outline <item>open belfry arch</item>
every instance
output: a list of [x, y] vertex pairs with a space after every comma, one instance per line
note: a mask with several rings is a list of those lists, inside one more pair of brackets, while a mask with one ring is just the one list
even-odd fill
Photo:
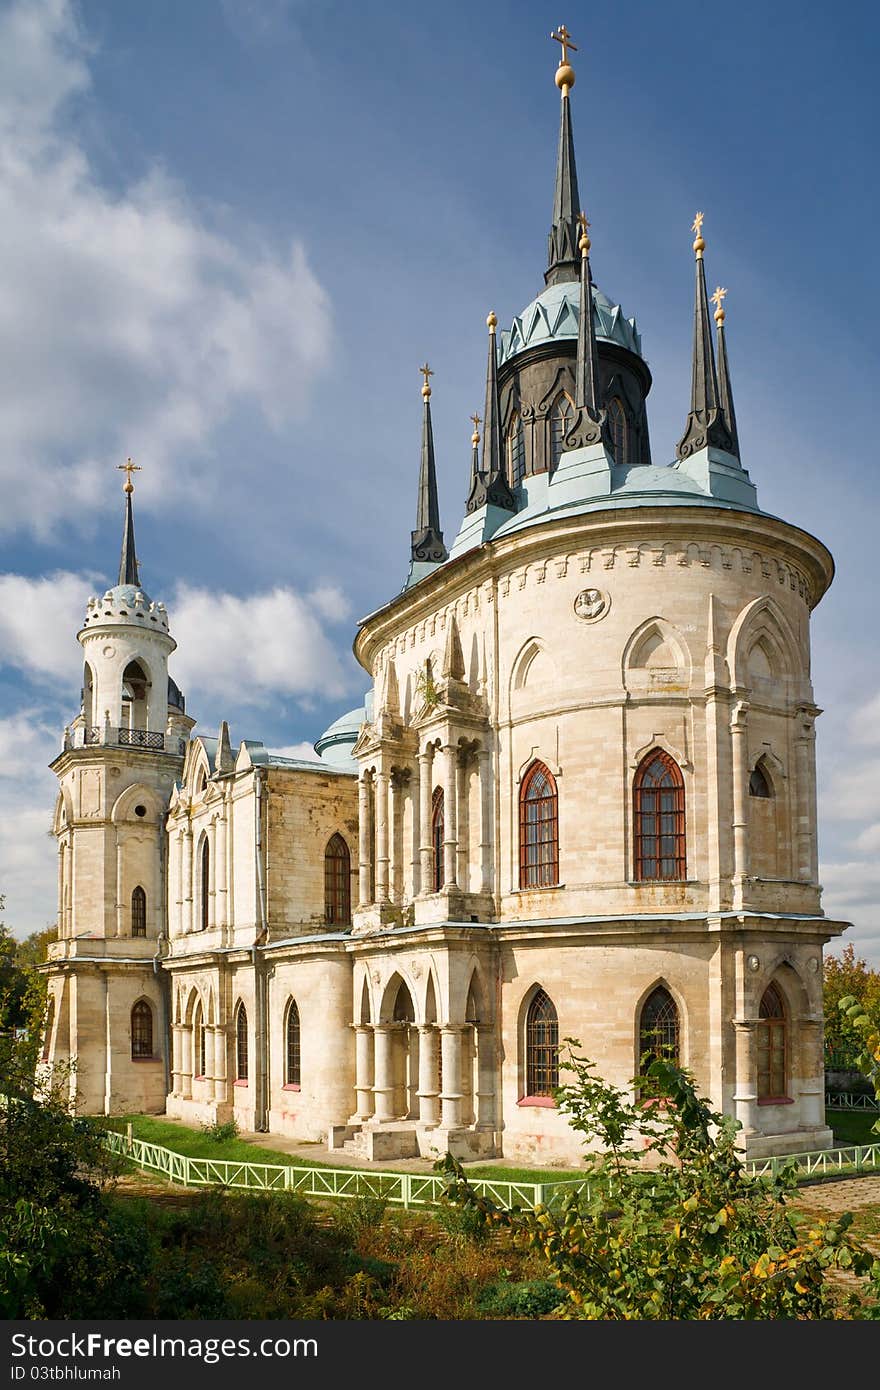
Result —
[[[575, 44], [564, 26], [555, 33], [560, 114], [544, 287], [512, 318], [488, 312], [485, 386], [461, 468], [457, 534], [442, 529], [431, 399], [444, 373], [424, 363], [412, 434], [415, 514], [403, 587], [360, 623], [353, 645], [369, 690], [315, 741], [316, 761], [278, 757], [257, 740], [198, 733], [167, 667], [175, 648], [165, 607], [144, 591], [136, 558], [130, 460], [118, 584], [89, 601], [82, 630], [83, 703], [52, 766], [58, 778], [59, 942], [52, 948], [44, 1066], [76, 1059], [70, 1094], [84, 1112], [161, 1111], [194, 1122], [225, 1119], [383, 1161], [411, 1155], [502, 1156], [545, 1164], [578, 1159], [580, 1142], [555, 1104], [562, 1040], [572, 1036], [610, 1082], [627, 1088], [645, 1057], [670, 1056], [691, 1069], [716, 1108], [740, 1121], [740, 1144], [751, 1157], [829, 1146], [823, 1113], [822, 947], [846, 927], [823, 916], [817, 866], [815, 719], [809, 652], [809, 617], [833, 579], [833, 562], [822, 542], [762, 509], [740, 447], [726, 334], [727, 288], [706, 283], [707, 214], [692, 218], [694, 318], [690, 394], [672, 464], [655, 464], [646, 412], [652, 380], [636, 322], [592, 278], [613, 229], [584, 213], [574, 145]], [[609, 146], [601, 112], [591, 114], [586, 152]], [[756, 470], [774, 464], [756, 439]]]

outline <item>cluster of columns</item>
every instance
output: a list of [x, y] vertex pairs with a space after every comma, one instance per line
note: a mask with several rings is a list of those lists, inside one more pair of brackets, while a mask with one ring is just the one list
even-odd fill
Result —
[[[469, 860], [473, 840], [468, 823], [469, 779], [475, 766], [479, 780], [479, 891], [487, 895], [493, 891], [491, 818], [494, 792], [489, 749], [450, 741], [429, 743], [417, 753], [414, 766], [392, 764], [390, 755], [383, 755], [375, 766], [362, 770], [359, 779], [359, 901], [362, 906], [400, 901], [403, 895], [404, 859], [411, 865], [412, 896], [434, 892], [435, 874], [432, 816], [434, 792], [439, 785], [443, 792], [443, 888], [469, 891], [471, 880]], [[411, 847], [403, 846], [403, 814], [406, 803], [410, 807]]]
[[223, 1025], [203, 1024], [205, 1061], [204, 1074], [200, 1076], [197, 1071], [196, 1042], [196, 1030], [193, 1022], [174, 1023], [172, 1030], [172, 1093], [186, 1099], [193, 1099], [193, 1081], [197, 1079], [203, 1087], [202, 1094], [195, 1098], [224, 1103], [227, 1099], [227, 1061], [226, 1030]]
[[408, 1117], [423, 1126], [456, 1129], [474, 1124], [478, 1127], [494, 1127], [494, 1063], [493, 1032], [490, 1025], [472, 1024], [457, 1026], [394, 1022], [356, 1025], [356, 1120], [380, 1123]]

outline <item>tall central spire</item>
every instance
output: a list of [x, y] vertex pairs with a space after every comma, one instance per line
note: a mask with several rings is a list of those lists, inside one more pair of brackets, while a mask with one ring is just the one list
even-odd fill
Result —
[[126, 464], [116, 466], [127, 474], [123, 487], [126, 497], [126, 509], [119, 572], [118, 584], [140, 587], [134, 532], [132, 501], [134, 486], [131, 479], [132, 472], [140, 471], [140, 467], [127, 458]]
[[703, 213], [698, 211], [691, 230], [696, 233], [693, 244], [696, 266], [691, 405], [684, 433], [677, 447], [677, 457], [684, 460], [697, 450], [712, 446], [728, 452], [731, 448], [731, 436], [725, 422], [719, 399], [718, 381], [714, 356], [703, 258], [705, 243], [702, 233]]
[[579, 275], [578, 234], [577, 217], [580, 207], [570, 109], [569, 93], [575, 82], [575, 71], [568, 61], [568, 50], [577, 51], [564, 25], [550, 37], [561, 43], [562, 50], [554, 81], [561, 90], [561, 114], [554, 195], [553, 218], [548, 240], [548, 266], [544, 278], [547, 286], [577, 280]]

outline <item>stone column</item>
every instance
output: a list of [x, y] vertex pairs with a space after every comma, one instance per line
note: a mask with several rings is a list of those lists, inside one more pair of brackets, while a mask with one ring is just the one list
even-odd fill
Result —
[[373, 1088], [374, 1100], [374, 1117], [379, 1123], [396, 1119], [394, 1106], [395, 1086], [393, 1047], [394, 1025], [388, 1024], [377, 1024], [373, 1026], [374, 1042], [374, 1057], [375, 1079]]
[[457, 828], [457, 784], [458, 750], [454, 744], [443, 745], [444, 766], [444, 889], [458, 887], [457, 870], [458, 833]]
[[367, 1121], [373, 1114], [374, 1103], [373, 1028], [369, 1025], [355, 1025], [356, 1045], [356, 1075], [355, 1079], [356, 1101], [356, 1119], [362, 1122]]
[[823, 1020], [810, 1016], [803, 1016], [798, 1020], [800, 1031], [800, 1094], [801, 1108], [800, 1119], [802, 1124], [817, 1128], [825, 1126], [824, 1101], [824, 1075]]
[[459, 750], [457, 785], [457, 831], [458, 845], [456, 881], [465, 893], [469, 890], [470, 882], [469, 848], [471, 839], [470, 829], [469, 798], [468, 794], [470, 774], [468, 755], [463, 750]]
[[426, 1127], [435, 1127], [439, 1121], [438, 1065], [439, 1034], [437, 1028], [432, 1024], [419, 1027], [419, 1085], [418, 1089], [419, 1111], [419, 1123]]
[[796, 782], [793, 807], [796, 851], [797, 851], [796, 878], [803, 882], [818, 882], [816, 819], [815, 737], [814, 716], [810, 710], [801, 707], [798, 712], [795, 748], [796, 766]]
[[461, 1127], [461, 1070], [462, 1064], [461, 1029], [444, 1025], [441, 1030], [442, 1078], [441, 1109], [441, 1122], [444, 1129], [456, 1129]]
[[495, 1085], [495, 1036], [494, 1027], [489, 1024], [477, 1024], [475, 1028], [475, 1036], [477, 1052], [477, 1091], [475, 1101], [475, 1117], [477, 1128], [494, 1130], [496, 1108]]
[[388, 820], [389, 798], [389, 776], [387, 772], [380, 770], [374, 776], [375, 796], [374, 800], [376, 824], [376, 903], [387, 903], [389, 899], [389, 833]]
[[736, 1118], [740, 1121], [743, 1135], [753, 1134], [758, 1131], [757, 1116], [757, 1041], [756, 1037], [757, 1019], [733, 1019], [736, 1035], [736, 1085], [733, 1099], [736, 1110]]
[[187, 933], [193, 931], [193, 833], [191, 821], [187, 820], [184, 830], [183, 879], [184, 889], [184, 896], [182, 930]]
[[206, 1099], [211, 1100], [214, 1095], [215, 1061], [214, 1053], [215, 1049], [215, 1034], [213, 1026], [203, 1023], [205, 1061], [204, 1074]]
[[221, 815], [216, 822], [215, 840], [216, 854], [216, 866], [214, 878], [214, 915], [215, 925], [222, 928], [227, 925], [227, 884], [226, 867], [227, 845], [227, 827], [225, 815]]
[[182, 1031], [179, 1024], [172, 1024], [172, 1095], [179, 1095], [182, 1091]]
[[216, 819], [212, 818], [209, 823], [208, 832], [209, 851], [208, 898], [207, 924], [209, 929], [213, 929], [216, 923]]
[[372, 900], [371, 886], [372, 843], [371, 828], [371, 802], [369, 774], [362, 771], [359, 777], [358, 788], [359, 828], [359, 907], [366, 907]]
[[117, 826], [116, 833], [116, 937], [120, 938], [126, 935], [125, 926], [124, 879], [123, 870], [123, 848], [120, 831]]
[[182, 829], [177, 832], [174, 838], [176, 862], [175, 867], [176, 889], [176, 929], [178, 934], [182, 934], [185, 929], [184, 920], [184, 899], [185, 895], [184, 882], [184, 833]]
[[388, 779], [388, 851], [389, 857], [388, 880], [388, 897], [391, 902], [396, 903], [400, 900], [399, 885], [398, 881], [400, 866], [398, 855], [399, 827], [402, 792], [399, 770], [394, 769]]
[[213, 1058], [214, 1080], [214, 1100], [218, 1103], [226, 1103], [228, 1099], [227, 1088], [227, 1035], [225, 1027], [217, 1024], [213, 1029], [214, 1039]]
[[745, 883], [748, 870], [748, 702], [740, 701], [735, 705], [731, 721], [733, 816], [733, 908], [737, 909], [743, 906]]
[[433, 744], [418, 753], [419, 777], [418, 797], [419, 801], [419, 822], [420, 890], [423, 894], [433, 892], [433, 853], [431, 829], [431, 820], [433, 789], [433, 761], [434, 753]]
[[481, 879], [481, 893], [492, 894], [494, 890], [493, 870], [492, 808], [494, 789], [491, 773], [491, 754], [489, 749], [481, 748], [478, 753], [480, 801], [480, 824], [479, 828]]
[[181, 1035], [181, 1095], [187, 1099], [192, 1098], [193, 1057], [193, 1033], [192, 1024], [184, 1023], [180, 1027]]

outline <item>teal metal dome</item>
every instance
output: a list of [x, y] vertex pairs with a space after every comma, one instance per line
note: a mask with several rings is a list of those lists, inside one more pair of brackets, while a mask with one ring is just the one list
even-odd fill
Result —
[[315, 751], [322, 760], [336, 767], [349, 771], [356, 771], [356, 765], [351, 757], [351, 751], [358, 737], [361, 726], [367, 718], [366, 708], [362, 705], [349, 711], [332, 723], [316, 741], [313, 746]]
[[[579, 281], [567, 281], [549, 286], [526, 307], [520, 315], [514, 317], [511, 328], [500, 333], [499, 367], [521, 352], [544, 343], [565, 339], [576, 339], [578, 334], [580, 291]], [[641, 356], [641, 339], [634, 319], [627, 319], [619, 305], [615, 305], [594, 284], [592, 288], [594, 321], [597, 338], [615, 344]]]

